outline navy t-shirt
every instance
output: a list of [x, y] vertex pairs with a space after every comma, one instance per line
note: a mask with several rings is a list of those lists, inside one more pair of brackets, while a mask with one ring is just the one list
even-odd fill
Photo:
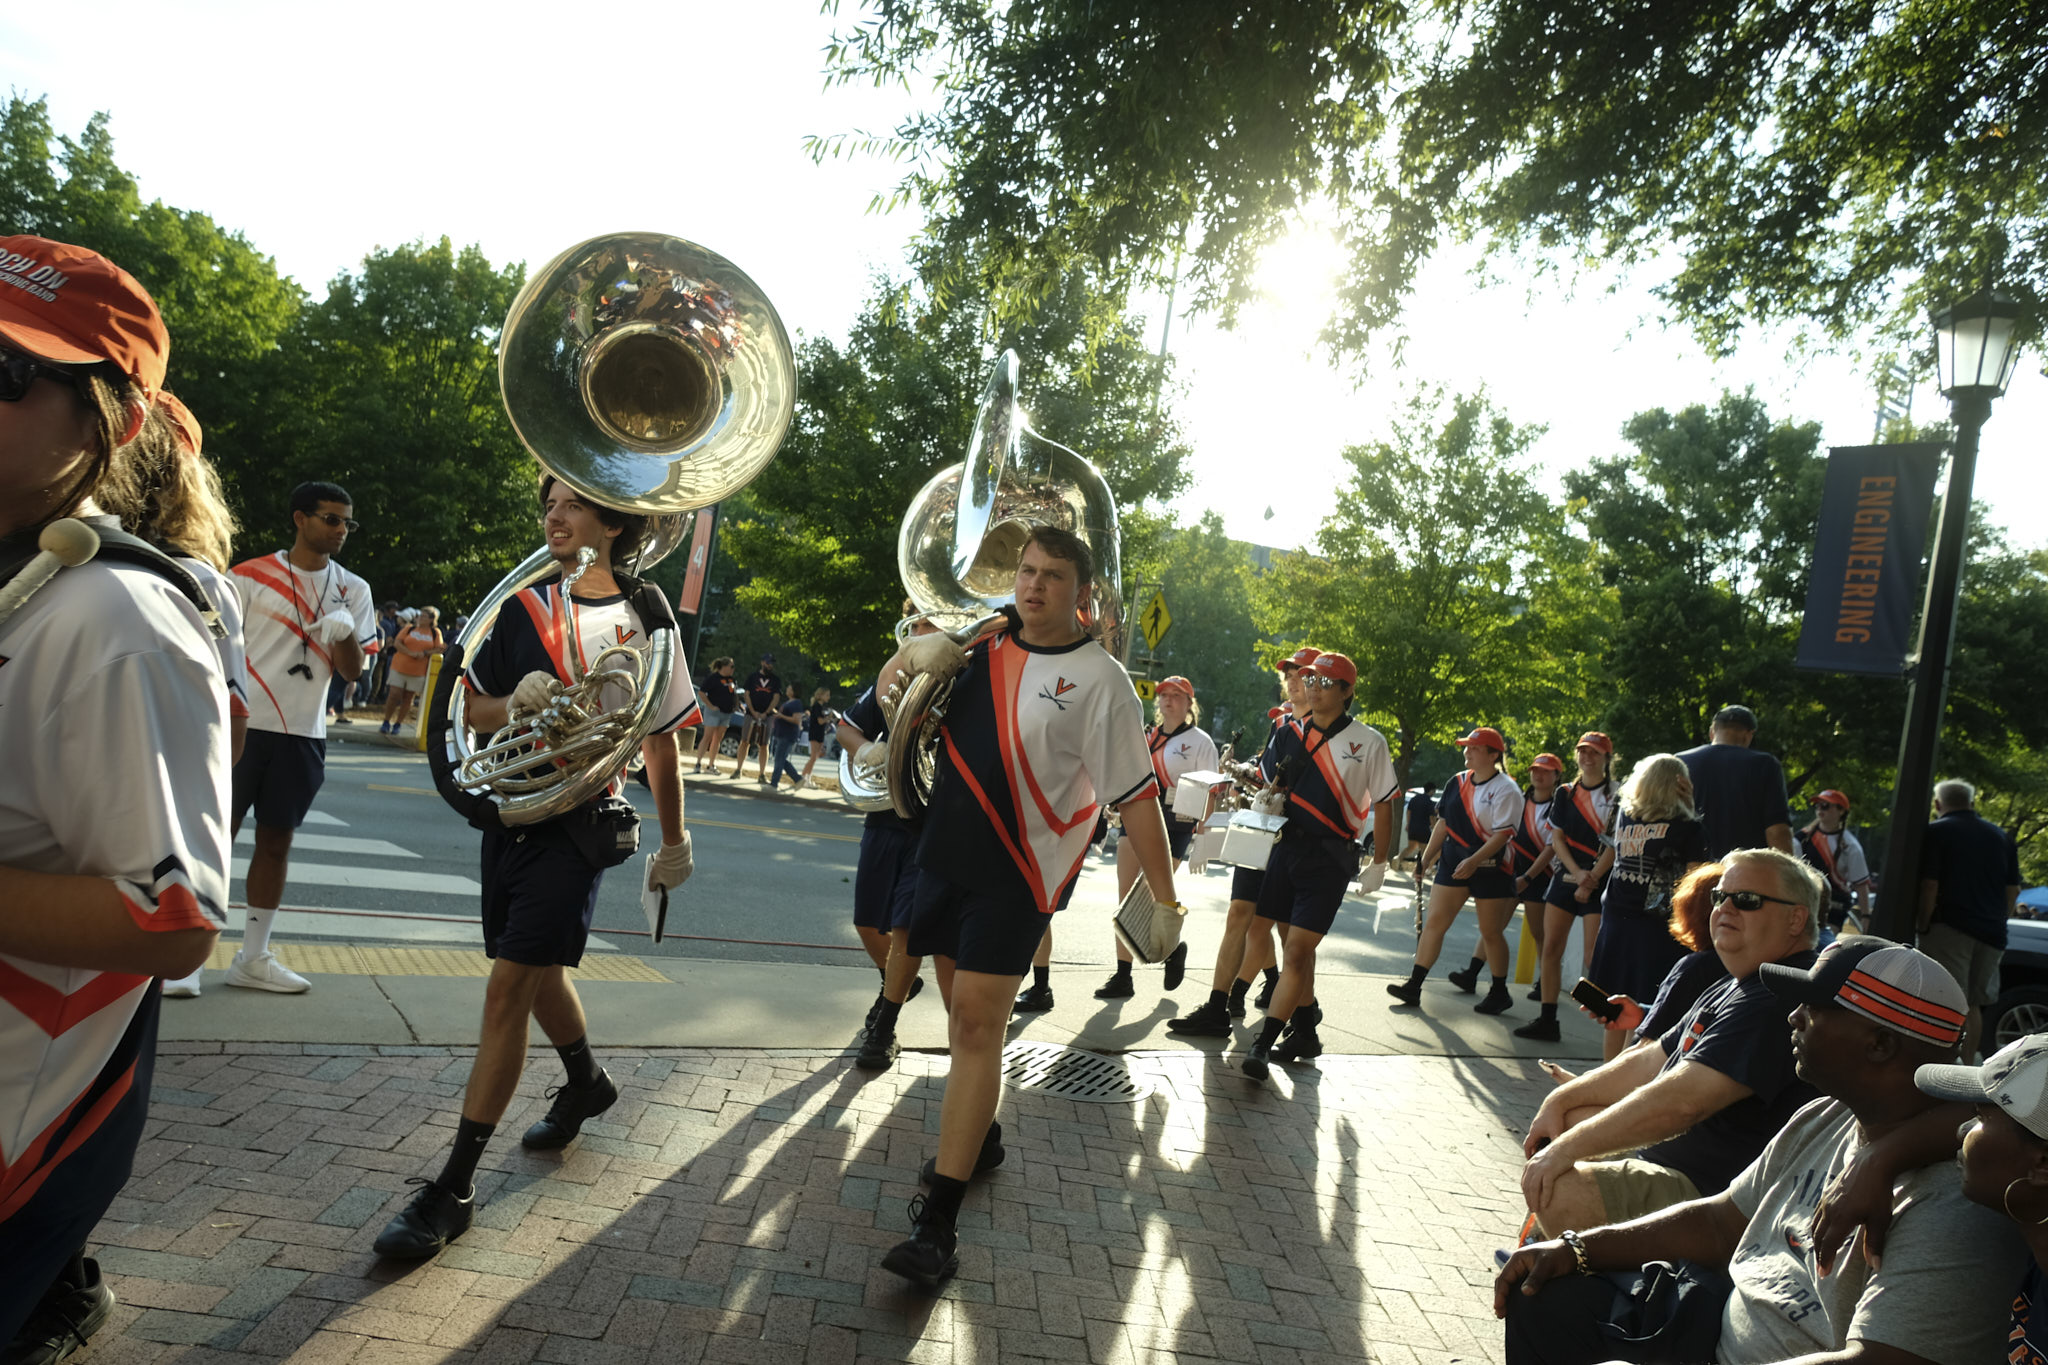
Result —
[[1928, 825], [1920, 876], [1938, 882], [1935, 918], [1988, 945], [2002, 949], [2006, 946], [2006, 887], [2020, 885], [2016, 845], [2002, 828], [1968, 810], [1948, 812]]
[[1688, 767], [1694, 789], [1694, 800], [1705, 833], [1705, 861], [1718, 860], [1731, 850], [1766, 846], [1765, 833], [1771, 826], [1791, 824], [1782, 766], [1774, 756], [1736, 745], [1710, 744], [1678, 754]]
[[1624, 812], [1618, 816], [1614, 836], [1616, 852], [1601, 904], [1602, 914], [1620, 914], [1668, 919], [1671, 890], [1690, 865], [1706, 861], [1702, 830], [1699, 820], [1640, 821]]
[[2048, 1282], [2038, 1262], [2030, 1257], [2021, 1283], [2012, 1304], [2006, 1359], [2014, 1365], [2048, 1365], [2048, 1320], [2044, 1320], [2042, 1312], [2044, 1301], [2048, 1301]]
[[[1791, 1047], [1790, 1010], [1763, 982], [1759, 972], [1743, 979], [1730, 978], [1708, 988], [1681, 1021], [1658, 1037], [1666, 1055], [1665, 1072], [1687, 1061], [1708, 1066], [1754, 1092], [1677, 1136], [1642, 1150], [1640, 1157], [1685, 1173], [1703, 1196], [1719, 1193], [1757, 1157], [1797, 1109], [1817, 1097], [1815, 1088], [1797, 1076]], [[1784, 965], [1807, 969], [1817, 957], [1811, 950], [1801, 950], [1781, 960]]]
[[1636, 1032], [1639, 1039], [1657, 1039], [1681, 1021], [1691, 1010], [1707, 989], [1716, 983], [1727, 979], [1729, 975], [1716, 950], [1710, 947], [1689, 953], [1672, 967], [1665, 977]]
[[[842, 719], [860, 731], [868, 741], [879, 741], [887, 738], [887, 726], [871, 684], [843, 713]], [[916, 833], [921, 822], [910, 822], [896, 814], [892, 805], [867, 813], [865, 823], [868, 828], [883, 827]], [[845, 751], [840, 762], [849, 763], [853, 761], [852, 751]]]
[[798, 718], [805, 714], [805, 706], [800, 700], [792, 698], [779, 703], [773, 722], [774, 727], [773, 738], [795, 740], [800, 734], [801, 724]]
[[706, 675], [699, 689], [711, 709], [728, 713], [736, 711], [739, 706], [737, 694], [733, 680], [719, 672], [714, 671]]
[[1408, 800], [1406, 811], [1406, 833], [1409, 840], [1426, 841], [1432, 829], [1436, 808], [1434, 799], [1427, 793], [1419, 792]]
[[752, 710], [765, 713], [773, 709], [781, 693], [781, 683], [774, 671], [758, 670], [748, 677], [744, 684]]

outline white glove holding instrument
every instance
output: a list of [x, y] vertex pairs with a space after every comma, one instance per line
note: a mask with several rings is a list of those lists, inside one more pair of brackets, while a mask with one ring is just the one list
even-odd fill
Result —
[[331, 645], [355, 636], [356, 624], [353, 615], [344, 609], [337, 609], [321, 617], [311, 625], [307, 632], [308, 636], [323, 644]]
[[665, 842], [649, 862], [649, 890], [673, 890], [688, 880], [693, 872], [692, 834], [686, 829], [682, 834], [680, 842], [671, 844]]
[[898, 652], [904, 672], [931, 672], [942, 678], [953, 677], [964, 671], [968, 661], [968, 651], [942, 632], [935, 632], [930, 634], [910, 637]]
[[870, 740], [862, 745], [853, 755], [853, 763], [858, 769], [879, 770], [886, 764], [888, 753], [888, 743], [882, 740]]
[[561, 681], [548, 671], [534, 670], [525, 675], [515, 687], [509, 698], [507, 710], [508, 718], [518, 719], [537, 714], [544, 709], [565, 689]]
[[1363, 895], [1369, 895], [1381, 889], [1387, 873], [1387, 863], [1374, 861], [1367, 863], [1361, 870], [1357, 884], [1357, 891]]

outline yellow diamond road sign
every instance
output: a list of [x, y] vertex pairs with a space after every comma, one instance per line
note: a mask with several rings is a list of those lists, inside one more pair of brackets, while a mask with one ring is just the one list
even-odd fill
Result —
[[1137, 678], [1132, 680], [1134, 688], [1140, 700], [1149, 701], [1154, 700], [1156, 685], [1151, 679]]
[[1140, 629], [1148, 650], [1156, 648], [1160, 640], [1173, 623], [1162, 591], [1153, 595], [1145, 607], [1140, 617]]

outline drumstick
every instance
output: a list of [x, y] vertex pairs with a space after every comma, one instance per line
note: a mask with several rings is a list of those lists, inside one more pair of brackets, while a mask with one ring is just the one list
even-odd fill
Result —
[[76, 519], [64, 518], [51, 523], [41, 531], [38, 541], [39, 551], [0, 591], [0, 627], [62, 568], [79, 566], [91, 560], [100, 548], [100, 538], [93, 528]]

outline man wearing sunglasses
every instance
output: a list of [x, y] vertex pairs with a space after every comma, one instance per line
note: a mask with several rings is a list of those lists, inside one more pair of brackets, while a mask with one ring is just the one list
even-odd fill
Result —
[[283, 894], [291, 843], [324, 779], [327, 697], [332, 679], [355, 680], [364, 670], [365, 646], [377, 638], [376, 612], [369, 584], [333, 560], [355, 527], [349, 494], [334, 483], [308, 482], [294, 489], [289, 504], [295, 534], [292, 549], [249, 559], [232, 570], [244, 607], [248, 669], [253, 687], [247, 744], [233, 771], [231, 818], [235, 832], [253, 809], [256, 842], [246, 880], [247, 919], [242, 945], [227, 973], [227, 985], [281, 993], [303, 993], [311, 983], [279, 962], [270, 948], [271, 928]]
[[1611, 1061], [1552, 1090], [1539, 1109], [1525, 1143], [1524, 1197], [1544, 1232], [1619, 1222], [1723, 1190], [1815, 1092], [1795, 1074], [1787, 1012], [1760, 978], [1765, 963], [1808, 967], [1827, 900], [1825, 882], [1813, 868], [1773, 849], [1747, 849], [1728, 854], [1715, 896], [1709, 931], [1728, 978], [1709, 987], [1686, 1015], [1659, 1037], [1640, 1041]]

